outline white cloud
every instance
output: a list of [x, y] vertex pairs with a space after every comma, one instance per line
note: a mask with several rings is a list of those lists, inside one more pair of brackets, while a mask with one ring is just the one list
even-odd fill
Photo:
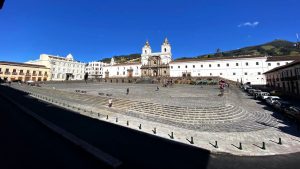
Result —
[[252, 22], [246, 22], [239, 25], [237, 26], [240, 27], [248, 27], [246, 26], [251, 27], [255, 27], [261, 22], [256, 21], [254, 22], [250, 23]]

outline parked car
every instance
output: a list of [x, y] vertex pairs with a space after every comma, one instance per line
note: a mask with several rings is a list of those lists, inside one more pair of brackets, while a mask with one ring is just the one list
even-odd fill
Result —
[[266, 92], [259, 92], [261, 93], [257, 93], [256, 98], [259, 99], [264, 100], [270, 96], [270, 93]]
[[294, 118], [298, 121], [300, 122], [300, 108], [293, 106], [288, 106], [290, 107], [286, 107], [284, 110], [284, 114], [285, 112], [289, 117]]
[[283, 112], [285, 108], [292, 106], [291, 105], [289, 102], [285, 101], [278, 99], [280, 100], [275, 100], [273, 103], [273, 107], [278, 110]]
[[245, 90], [243, 91], [247, 91], [248, 89], [252, 89], [252, 87], [248, 85], [244, 85], [241, 87]]
[[270, 105], [273, 105], [273, 102], [277, 100], [279, 100], [281, 99], [277, 96], [268, 96], [270, 97], [266, 98], [266, 103]]
[[255, 90], [250, 94], [254, 96], [263, 91], [260, 90]]

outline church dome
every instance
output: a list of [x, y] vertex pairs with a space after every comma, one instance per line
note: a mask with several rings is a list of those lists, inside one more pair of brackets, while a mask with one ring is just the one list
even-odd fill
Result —
[[66, 57], [67, 60], [73, 60], [73, 58], [72, 54], [68, 54]]

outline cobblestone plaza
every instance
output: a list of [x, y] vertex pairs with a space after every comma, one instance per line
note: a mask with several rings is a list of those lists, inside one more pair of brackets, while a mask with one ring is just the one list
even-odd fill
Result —
[[[152, 134], [206, 149], [216, 152], [224, 152], [241, 155], [266, 155], [291, 153], [300, 151], [300, 145], [299, 132], [296, 125], [291, 122], [280, 114], [270, 109], [262, 102], [252, 98], [235, 86], [226, 89], [222, 96], [217, 85], [211, 86], [187, 85], [174, 85], [171, 87], [162, 87], [154, 84], [102, 83], [72, 83], [53, 83], [45, 84], [40, 87], [33, 87], [16, 85], [13, 87], [29, 92], [32, 96], [95, 118], [131, 128], [144, 132]], [[113, 104], [112, 108], [108, 108], [108, 100], [113, 99]], [[278, 144], [279, 137], [283, 142], [283, 144]], [[262, 144], [266, 144], [264, 150]], [[127, 88], [129, 88], [129, 92], [127, 95]], [[215, 145], [217, 140], [218, 146]]]

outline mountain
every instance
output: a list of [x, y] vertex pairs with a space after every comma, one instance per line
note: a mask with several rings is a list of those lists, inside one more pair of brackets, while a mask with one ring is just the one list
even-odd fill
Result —
[[222, 52], [221, 51], [220, 49], [217, 49], [216, 53], [204, 55], [197, 56], [196, 58], [207, 57], [231, 57], [235, 56], [235, 57], [248, 55], [253, 56], [266, 56], [264, 55], [273, 56], [285, 56], [296, 55], [300, 55], [300, 49], [296, 47], [296, 43], [284, 40], [274, 40], [274, 41], [259, 45], [246, 47], [240, 49]]
[[[141, 54], [128, 54], [130, 55], [125, 55], [111, 56], [113, 57], [115, 62], [118, 63], [131, 63], [140, 62]], [[112, 58], [105, 58], [101, 60], [99, 60], [99, 61], [107, 63], [110, 63], [111, 59]]]

